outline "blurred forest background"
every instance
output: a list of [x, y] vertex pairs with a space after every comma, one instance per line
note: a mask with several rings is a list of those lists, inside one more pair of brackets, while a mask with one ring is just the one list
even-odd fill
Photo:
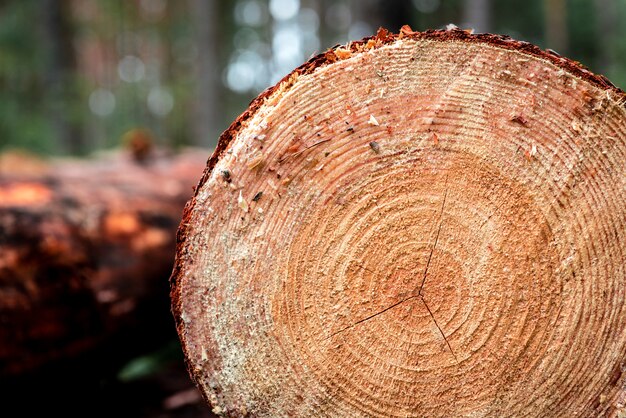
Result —
[[[136, 148], [134, 163], [124, 158], [65, 162], [48, 168], [52, 181], [20, 159], [11, 166], [0, 161], [0, 296], [12, 303], [7, 294], [23, 296], [34, 313], [30, 321], [42, 327], [22, 330], [10, 318], [22, 318], [21, 305], [0, 304], [0, 337], [29, 342], [24, 353], [43, 357], [58, 342], [52, 338], [38, 340], [39, 334], [57, 336], [43, 317], [68, 332], [67, 340], [82, 342], [81, 337], [106, 337], [108, 343], [88, 352], [86, 346], [71, 352], [59, 344], [67, 361], [33, 366], [33, 371], [3, 379], [0, 372], [0, 393], [22, 411], [20, 417], [61, 412], [63, 416], [204, 417], [212, 415], [187, 375], [169, 309], [167, 278], [171, 271], [175, 233], [181, 211], [218, 137], [255, 96], [312, 56], [333, 46], [374, 34], [380, 25], [395, 32], [406, 23], [416, 30], [443, 28], [451, 22], [464, 29], [504, 34], [555, 50], [605, 75], [619, 87], [626, 88], [626, 0], [71, 0], [0, 0], [0, 157], [19, 149], [45, 157], [88, 156], [99, 150], [117, 149], [146, 133], [156, 145], [176, 149], [191, 147], [186, 156], [149, 158]], [[86, 298], [95, 323], [129, 323], [122, 333], [96, 328], [73, 306], [57, 305], [78, 292]], [[116, 293], [100, 287], [119, 284], [121, 296], [152, 297], [140, 318], [127, 299], [117, 306]], [[16, 167], [35, 176], [36, 182], [18, 183], [9, 176]], [[14, 219], [23, 219], [23, 230], [13, 233]], [[15, 271], [7, 268], [9, 257], [2, 260], [3, 251], [15, 261]], [[117, 316], [108, 314], [118, 306], [128, 309]], [[0, 360], [10, 352], [0, 343]], [[24, 238], [19, 248], [16, 236]]]
[[334, 45], [373, 34], [380, 25], [396, 32], [404, 23], [416, 30], [445, 27], [448, 23], [482, 32], [502, 33], [555, 50], [607, 76], [620, 88], [626, 85], [626, 0], [201, 0], [0, 0], [0, 150], [22, 148], [43, 155], [82, 155], [119, 145], [127, 132], [137, 129], [150, 131], [157, 144], [175, 147], [190, 145], [212, 147], [219, 135], [259, 92], [271, 85], [311, 56]]

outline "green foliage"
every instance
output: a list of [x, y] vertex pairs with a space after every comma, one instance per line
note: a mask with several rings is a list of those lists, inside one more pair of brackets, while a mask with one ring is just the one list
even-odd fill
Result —
[[136, 358], [127, 363], [118, 373], [117, 378], [121, 381], [127, 382], [143, 378], [157, 373], [174, 362], [182, 361], [182, 351], [178, 340], [171, 342], [158, 350]]

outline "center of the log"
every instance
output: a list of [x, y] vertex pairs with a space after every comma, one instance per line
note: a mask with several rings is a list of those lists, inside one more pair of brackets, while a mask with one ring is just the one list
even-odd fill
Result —
[[[531, 369], [545, 348], [544, 332], [558, 306], [556, 289], [560, 283], [551, 281], [552, 269], [550, 233], [545, 220], [521, 187], [471, 156], [434, 154], [419, 164], [408, 161], [401, 166], [384, 167], [359, 178], [357, 173], [335, 189], [335, 195], [320, 198], [323, 204], [313, 204], [290, 248], [285, 285], [274, 300], [274, 318], [304, 362], [316, 372], [319, 379], [334, 390], [346, 391], [354, 396], [370, 387], [408, 410], [415, 406], [414, 394], [421, 394], [432, 403], [445, 393], [450, 399], [471, 398], [476, 404], [491, 398], [500, 386], [509, 384], [514, 370]], [[464, 387], [480, 382], [480, 391], [466, 393]], [[518, 335], [514, 341], [506, 337], [512, 333]]]
[[299, 72], [320, 63], [312, 60], [263, 96], [224, 135], [185, 217], [175, 284], [179, 329], [194, 376], [214, 404], [228, 406], [223, 415], [251, 416], [593, 416], [589, 411], [608, 411], [603, 402], [623, 403], [620, 359], [624, 357], [624, 239], [623, 229], [624, 115], [622, 107], [610, 105], [611, 92], [595, 88], [552, 55], [532, 56], [532, 46], [498, 38], [495, 43], [453, 41], [450, 36], [471, 37], [461, 31], [441, 33], [442, 39], [399, 37], [393, 44], [353, 54], [341, 47], [340, 59], [309, 74]]

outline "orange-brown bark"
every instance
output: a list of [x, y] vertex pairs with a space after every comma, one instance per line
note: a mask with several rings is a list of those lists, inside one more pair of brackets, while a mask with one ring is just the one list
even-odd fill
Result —
[[[82, 162], [61, 162], [48, 166], [39, 165], [37, 174], [10, 174], [6, 163], [0, 182], [0, 377], [33, 370], [48, 363], [84, 353], [123, 335], [131, 345], [134, 341], [162, 338], [168, 334], [157, 328], [167, 323], [167, 279], [173, 262], [175, 229], [180, 220], [180, 213], [206, 160], [197, 153], [188, 152], [177, 156], [154, 158], [140, 165], [123, 155]], [[20, 171], [16, 165], [12, 172]]]

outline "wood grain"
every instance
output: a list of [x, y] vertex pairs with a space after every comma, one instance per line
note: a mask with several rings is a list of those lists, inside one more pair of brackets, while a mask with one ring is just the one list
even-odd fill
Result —
[[603, 78], [592, 74], [577, 64], [525, 43], [491, 35], [474, 35], [458, 30], [417, 33], [406, 27], [397, 36], [381, 31], [374, 37], [333, 50], [311, 60], [264, 94], [224, 133], [180, 225], [177, 261], [172, 280], [173, 306], [190, 371], [216, 412], [225, 416], [416, 417], [622, 416], [626, 398], [622, 365], [626, 355], [626, 205], [626, 95]]

